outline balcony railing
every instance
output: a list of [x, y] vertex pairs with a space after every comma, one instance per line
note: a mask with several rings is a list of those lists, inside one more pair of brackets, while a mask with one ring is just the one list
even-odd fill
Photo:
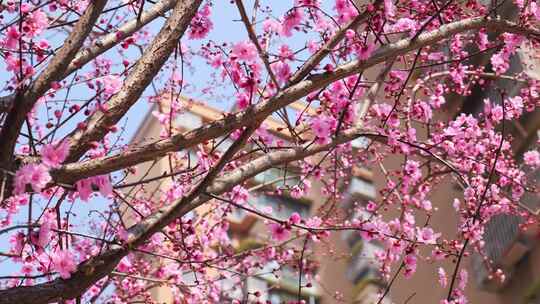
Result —
[[[492, 261], [494, 267], [499, 267], [504, 269], [508, 277], [510, 277], [514, 266], [528, 252], [530, 246], [527, 239], [521, 235], [519, 226], [523, 219], [520, 216], [508, 214], [501, 214], [492, 217], [485, 228], [484, 237], [485, 244], [483, 249], [486, 256]], [[489, 291], [497, 291], [504, 287], [505, 285], [491, 279], [482, 256], [475, 252], [472, 259], [472, 269], [478, 286]]]
[[376, 188], [372, 182], [357, 177], [353, 177], [350, 182], [349, 188], [349, 192], [354, 198], [375, 199], [375, 198], [377, 194]]

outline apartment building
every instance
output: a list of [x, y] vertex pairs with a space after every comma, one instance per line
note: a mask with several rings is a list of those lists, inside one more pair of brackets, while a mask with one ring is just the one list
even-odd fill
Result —
[[[375, 243], [363, 242], [357, 232], [332, 232], [327, 241], [315, 245], [314, 254], [307, 259], [316, 266], [318, 278], [311, 288], [303, 285], [301, 289], [302, 297], [308, 304], [350, 303], [369, 304], [377, 302], [377, 294], [385, 285], [378, 275], [378, 267], [373, 259], [373, 254], [380, 246]], [[277, 195], [275, 189], [297, 184], [300, 180], [294, 174], [294, 169], [273, 168], [255, 177], [249, 184], [253, 188], [258, 188], [249, 194], [248, 205], [258, 210], [271, 206], [273, 215], [281, 219], [287, 219], [294, 211], [305, 217], [322, 214], [325, 210], [321, 185], [314, 181], [310, 193], [301, 199], [295, 199], [285, 194]], [[285, 303], [289, 300], [296, 300], [298, 292], [298, 271], [292, 267], [279, 269], [279, 279], [272, 272], [278, 266], [270, 264], [261, 270], [259, 274], [246, 278], [241, 291], [234, 294], [235, 298], [247, 303]], [[227, 219], [229, 226], [229, 235], [237, 252], [257, 248], [269, 236], [268, 228], [263, 218], [256, 215], [234, 207]], [[345, 200], [333, 213], [338, 214], [345, 220], [359, 214], [352, 214], [354, 205], [377, 197], [377, 192], [374, 186], [372, 172], [365, 168], [353, 167], [349, 179], [343, 181], [343, 189]], [[224, 112], [184, 97], [179, 97], [183, 108], [182, 113], [174, 117], [173, 132], [184, 132], [223, 117]], [[134, 144], [158, 138], [163, 130], [155, 115], [148, 114], [132, 140]], [[138, 180], [144, 175], [147, 179], [159, 176], [169, 171], [169, 163], [167, 159], [141, 164], [135, 174], [130, 176], [128, 182]], [[286, 142], [292, 138], [283, 122], [271, 117], [264, 122], [276, 140]], [[160, 303], [171, 303], [173, 294], [165, 286], [152, 289], [153, 298]], [[168, 179], [161, 179], [150, 183], [146, 188], [147, 196], [159, 197], [160, 189], [167, 187]], [[231, 143], [229, 139], [221, 139], [205, 144], [207, 151], [214, 149], [224, 151]], [[316, 115], [313, 109], [299, 102], [292, 105], [288, 110], [291, 116], [301, 112]], [[168, 112], [168, 95], [164, 95], [164, 99], [151, 110], [155, 114]], [[199, 214], [205, 214], [212, 207], [202, 206], [194, 211]], [[362, 147], [366, 144], [366, 140], [358, 139], [352, 146]], [[129, 226], [131, 211], [126, 207], [124, 217]], [[232, 288], [227, 281], [223, 281], [224, 289]], [[254, 291], [265, 291], [258, 297], [253, 296]], [[190, 155], [194, 161], [197, 156], [194, 150]], [[298, 241], [290, 246], [302, 246]], [[126, 193], [133, 194], [134, 189], [129, 189]], [[389, 303], [387, 299], [383, 303]]]

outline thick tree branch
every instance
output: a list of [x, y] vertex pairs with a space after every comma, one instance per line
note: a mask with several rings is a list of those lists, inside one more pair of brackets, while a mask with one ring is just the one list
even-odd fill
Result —
[[526, 29], [507, 21], [495, 19], [477, 18], [472, 18], [464, 20], [446, 24], [433, 31], [422, 34], [415, 39], [406, 38], [380, 48], [368, 59], [364, 61], [353, 61], [339, 66], [332, 72], [313, 75], [302, 81], [285, 89], [266, 102], [254, 105], [243, 111], [185, 133], [174, 135], [169, 138], [160, 140], [113, 155], [77, 163], [68, 164], [53, 172], [53, 178], [59, 182], [70, 183], [87, 176], [104, 174], [154, 159], [170, 152], [177, 151], [191, 147], [220, 136], [246, 125], [254, 119], [263, 119], [272, 113], [335, 81], [349, 76], [418, 48], [437, 43], [456, 34], [469, 30], [486, 27], [529, 36], [540, 37], [540, 31], [533, 29]]
[[[217, 195], [230, 191], [235, 186], [242, 183], [271, 168], [291, 162], [305, 159], [320, 152], [325, 151], [360, 137], [366, 137], [383, 143], [387, 140], [384, 135], [368, 132], [364, 132], [356, 127], [344, 131], [330, 142], [322, 145], [308, 145], [285, 149], [262, 156], [210, 182], [218, 171], [212, 170], [211, 178], [204, 181], [195, 188], [191, 193], [172, 205], [166, 206], [129, 229], [130, 234], [127, 245], [121, 248], [114, 247], [102, 254], [97, 256], [82, 264], [70, 279], [64, 280], [58, 279], [51, 282], [29, 287], [18, 287], [0, 291], [0, 303], [43, 303], [34, 299], [51, 299], [55, 300], [66, 299], [81, 294], [87, 288], [105, 276], [114, 269], [120, 259], [129, 253], [128, 248], [133, 248], [141, 244], [154, 233], [164, 227], [175, 219], [181, 217], [210, 200], [212, 197], [203, 193], [205, 192]], [[244, 140], [238, 140], [229, 149], [221, 160], [229, 159]], [[451, 165], [432, 154], [431, 157], [454, 170]], [[219, 169], [223, 167], [224, 161], [216, 166]], [[247, 129], [245, 134], [249, 134], [252, 130]]]
[[49, 282], [40, 284], [33, 286], [21, 286], [0, 291], [0, 303], [5, 304], [19, 303], [20, 304], [35, 304], [59, 302], [65, 299], [72, 299], [79, 296], [86, 290], [102, 278], [108, 275], [112, 272], [123, 256], [127, 255], [130, 252], [125, 248], [116, 245], [102, 254], [91, 259], [80, 265], [77, 271], [70, 278], [66, 280], [59, 278]]
[[[69, 66], [64, 76], [66, 77], [73, 72], [121, 42], [123, 37], [128, 37], [139, 30], [146, 25], [173, 8], [174, 4], [178, 1], [172, 0], [162, 0], [140, 15], [140, 17], [132, 19], [119, 27], [117, 32], [111, 33], [103, 37], [97, 41], [91, 46], [80, 51], [75, 57]], [[119, 39], [117, 34], [118, 32], [122, 33], [122, 38]]]
[[33, 107], [37, 100], [49, 90], [53, 82], [61, 80], [70, 63], [82, 46], [85, 40], [88, 36], [106, 4], [108, 0], [97, 0], [91, 2], [83, 15], [75, 25], [72, 31], [64, 42], [64, 44], [52, 59], [45, 69], [30, 86], [25, 90], [17, 93], [14, 99], [14, 105], [7, 117], [3, 127], [0, 133], [0, 142], [2, 142], [0, 149], [0, 164], [6, 166], [10, 166], [14, 148], [27, 114]]
[[[119, 27], [117, 31], [106, 35], [94, 42], [92, 46], [85, 48], [77, 53], [60, 79], [62, 79], [68, 76], [75, 71], [120, 43], [122, 38], [119, 39], [117, 34], [118, 32], [122, 33], [122, 37], [128, 37], [139, 30], [146, 25], [170, 10], [174, 5], [176, 1], [174, 0], [162, 0], [140, 15], [140, 18], [135, 18], [125, 23]], [[12, 94], [6, 96], [0, 97], [0, 113], [10, 111], [15, 101], [16, 94]]]
[[189, 1], [178, 1], [171, 15], [149, 47], [145, 51], [141, 58], [137, 62], [128, 76], [119, 92], [111, 98], [107, 104], [107, 111], [99, 110], [89, 117], [86, 121], [86, 130], [77, 129], [70, 134], [65, 138], [69, 138], [70, 146], [69, 154], [67, 161], [77, 161], [90, 147], [92, 142], [101, 140], [109, 131], [111, 126], [115, 125], [138, 100], [146, 88], [160, 70], [171, 54], [177, 46], [180, 39], [188, 27], [192, 18], [193, 18], [203, 0], [193, 0]]

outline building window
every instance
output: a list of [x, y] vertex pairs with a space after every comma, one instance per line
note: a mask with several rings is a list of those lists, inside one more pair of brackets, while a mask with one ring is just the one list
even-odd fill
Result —
[[366, 280], [375, 280], [379, 279], [379, 268], [380, 266], [375, 258], [376, 252], [382, 250], [381, 246], [373, 242], [365, 242], [359, 241], [352, 249], [352, 255], [347, 272], [347, 277], [355, 284], [361, 281]]
[[352, 147], [356, 149], [365, 149], [369, 145], [370, 141], [367, 137], [359, 137], [352, 141], [351, 142]]
[[[283, 304], [297, 301], [298, 297], [298, 274], [290, 268], [284, 266], [280, 266], [277, 262], [270, 262], [257, 273], [245, 280], [246, 284], [244, 292], [249, 293], [248, 303], [262, 303]], [[303, 287], [301, 291], [301, 299], [308, 304], [318, 304], [319, 295], [315, 286], [310, 287]], [[302, 286], [308, 283], [304, 275], [301, 281]], [[259, 297], [252, 296], [257, 291], [261, 293]], [[242, 298], [246, 299], [245, 294]]]
[[349, 189], [349, 193], [354, 197], [359, 197], [367, 199], [374, 199], [376, 196], [376, 189], [373, 183], [357, 177], [353, 177], [350, 182]]
[[174, 126], [185, 130], [190, 130], [195, 129], [201, 126], [202, 126], [202, 117], [193, 113], [186, 111], [186, 112], [176, 115], [176, 117], [174, 121]]
[[255, 182], [261, 184], [272, 183], [272, 185], [278, 188], [284, 188], [284, 187], [296, 185], [300, 183], [300, 177], [292, 171], [285, 172], [284, 170], [277, 168], [272, 168], [258, 174], [254, 178]]
[[[297, 295], [289, 292], [277, 289], [271, 289], [268, 293], [268, 298], [271, 304], [282, 304], [295, 303], [298, 299]], [[306, 304], [317, 304], [318, 302], [316, 297], [312, 296], [301, 296], [301, 299], [305, 301]]]

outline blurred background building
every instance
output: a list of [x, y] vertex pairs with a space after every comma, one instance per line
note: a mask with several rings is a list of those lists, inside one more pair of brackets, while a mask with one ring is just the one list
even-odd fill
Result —
[[[316, 244], [310, 263], [316, 265], [318, 278], [310, 288], [304, 285], [301, 290], [303, 299], [309, 304], [327, 304], [339, 302], [365, 304], [377, 302], [377, 294], [385, 285], [378, 274], [378, 267], [373, 258], [373, 254], [380, 246], [373, 242], [363, 242], [357, 232], [332, 232], [327, 241]], [[300, 181], [293, 168], [288, 168], [273, 168], [262, 173], [249, 182], [251, 189], [258, 188], [249, 194], [248, 205], [257, 210], [262, 210], [266, 207], [271, 207], [273, 216], [283, 220], [288, 219], [292, 213], [296, 212], [305, 218], [330, 212], [344, 220], [353, 217], [358, 218], [359, 214], [352, 214], [354, 205], [374, 198], [378, 195], [373, 182], [373, 173], [366, 168], [356, 167], [350, 169], [350, 179], [344, 181], [342, 188], [346, 203], [340, 203], [336, 210], [326, 210], [321, 191], [322, 187], [315, 180], [307, 196], [297, 200], [286, 194], [276, 195], [274, 189], [296, 185]], [[298, 299], [298, 269], [281, 269], [279, 278], [272, 274], [272, 270], [279, 265], [268, 265], [257, 275], [246, 278], [242, 292], [235, 298], [251, 303], [268, 301], [273, 304], [282, 303]], [[234, 207], [232, 212], [227, 219], [229, 224], [229, 235], [237, 253], [259, 247], [269, 235], [268, 228], [261, 217]], [[209, 122], [222, 118], [225, 113], [214, 108], [180, 97], [184, 107], [182, 113], [176, 116], [173, 123], [174, 132], [185, 132], [199, 127]], [[135, 182], [143, 176], [147, 179], [161, 176], [170, 169], [167, 157], [161, 160], [148, 162], [137, 167], [137, 174], [131, 175], [126, 182]], [[138, 143], [159, 138], [162, 127], [155, 115], [147, 115], [147, 119], [143, 122], [132, 141]], [[270, 117], [264, 122], [275, 138], [285, 143], [292, 138], [285, 125], [276, 119]], [[146, 186], [145, 192], [158, 198], [160, 190], [168, 187], [169, 179], [159, 179]], [[170, 303], [172, 295], [166, 286], [152, 289], [153, 297], [157, 302]], [[222, 152], [229, 147], [232, 141], [228, 139], [220, 139], [214, 142], [207, 142], [204, 148], [209, 154], [214, 148]], [[296, 102], [288, 110], [291, 114], [303, 112], [315, 115], [314, 110], [303, 103]], [[154, 113], [168, 113], [168, 102], [162, 100], [160, 109], [157, 103], [153, 109]], [[126, 223], [131, 224], [132, 211], [126, 207], [124, 217]], [[363, 138], [352, 143], [356, 148], [363, 147], [368, 143]], [[205, 215], [209, 207], [201, 206], [194, 212]], [[197, 154], [193, 151], [189, 153], [193, 162], [197, 159]], [[131, 191], [138, 191], [134, 188], [126, 190], [126, 195], [132, 195]], [[252, 295], [255, 291], [261, 291], [259, 298]], [[297, 249], [302, 243], [292, 243]], [[390, 303], [386, 300], [380, 303]], [[223, 286], [227, 289], [231, 286]]]

